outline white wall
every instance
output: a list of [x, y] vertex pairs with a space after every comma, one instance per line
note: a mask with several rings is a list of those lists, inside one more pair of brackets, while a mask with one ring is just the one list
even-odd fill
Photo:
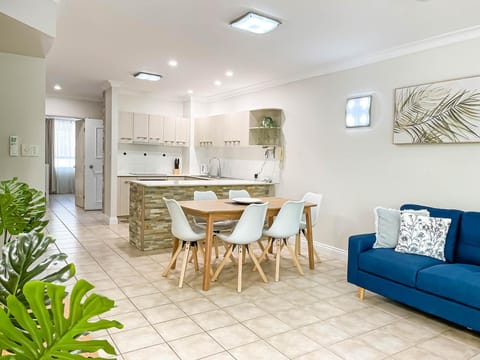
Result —
[[[16, 176], [22, 181], [27, 182], [30, 186], [43, 191], [45, 187], [45, 159], [44, 155], [45, 141], [45, 60], [41, 58], [35, 58], [10, 54], [0, 53], [0, 176], [0, 180], [8, 179]], [[19, 135], [19, 143], [39, 145], [40, 157], [9, 157], [9, 135]]]
[[[480, 74], [480, 40], [472, 40], [350, 70], [305, 80], [251, 94], [240, 96], [210, 104], [208, 114], [222, 113], [269, 107], [283, 108], [285, 112], [285, 162], [276, 194], [299, 199], [307, 190], [324, 194], [320, 220], [314, 232], [314, 240], [346, 250], [348, 235], [374, 231], [373, 208], [378, 205], [396, 207], [407, 202], [411, 202], [435, 206], [475, 210], [480, 210], [480, 165], [480, 144], [412, 145], [392, 145], [393, 98], [394, 89], [398, 87]], [[373, 93], [373, 114], [372, 127], [365, 129], [346, 129], [344, 123], [345, 103], [349, 96]]]
[[45, 109], [46, 115], [53, 116], [58, 116], [82, 118], [104, 119], [104, 106], [103, 102], [95, 101], [73, 99], [51, 96], [47, 96], [45, 101], [46, 111]]

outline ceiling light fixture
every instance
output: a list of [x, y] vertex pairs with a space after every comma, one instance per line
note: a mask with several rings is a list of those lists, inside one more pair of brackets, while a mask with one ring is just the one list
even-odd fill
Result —
[[193, 90], [190, 89], [186, 92], [189, 94], [193, 94]]
[[235, 20], [230, 23], [231, 26], [239, 29], [251, 32], [257, 34], [264, 34], [269, 32], [273, 30], [278, 27], [281, 23], [280, 21], [267, 17], [251, 12], [250, 12]]
[[219, 86], [223, 83], [222, 82], [218, 80], [217, 79], [214, 83], [214, 85]]
[[152, 81], [157, 81], [161, 79], [162, 77], [161, 75], [152, 73], [142, 72], [138, 72], [134, 74], [134, 77], [138, 79]]
[[230, 77], [231, 77], [235, 74], [231, 71], [229, 70], [225, 72], [225, 76]]
[[177, 67], [178, 63], [176, 60], [173, 59], [169, 61], [168, 64], [170, 67]]
[[59, 84], [55, 84], [53, 88], [54, 88], [54, 90], [58, 91], [62, 90], [62, 88]]

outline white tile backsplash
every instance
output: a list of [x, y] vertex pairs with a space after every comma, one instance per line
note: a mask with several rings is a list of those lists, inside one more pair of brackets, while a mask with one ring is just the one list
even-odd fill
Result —
[[183, 148], [146, 145], [119, 144], [118, 161], [118, 174], [139, 173], [153, 173], [172, 174], [173, 172], [175, 158], [180, 158], [180, 170], [183, 166], [182, 162]]

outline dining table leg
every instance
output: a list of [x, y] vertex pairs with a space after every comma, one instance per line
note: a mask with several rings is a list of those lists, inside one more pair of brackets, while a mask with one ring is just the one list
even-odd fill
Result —
[[306, 227], [306, 235], [308, 247], [309, 268], [313, 270], [315, 268], [314, 253], [313, 243], [312, 224], [311, 211], [310, 207], [306, 208], [305, 207]]
[[206, 238], [204, 258], [203, 284], [203, 290], [208, 292], [210, 283], [210, 278], [211, 258], [211, 254], [213, 239], [213, 215], [209, 214], [206, 220]]

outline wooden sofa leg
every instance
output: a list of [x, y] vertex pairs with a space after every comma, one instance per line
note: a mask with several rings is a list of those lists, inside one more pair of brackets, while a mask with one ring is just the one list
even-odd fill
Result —
[[365, 289], [363, 288], [358, 288], [358, 296], [361, 301], [363, 301], [365, 296]]

